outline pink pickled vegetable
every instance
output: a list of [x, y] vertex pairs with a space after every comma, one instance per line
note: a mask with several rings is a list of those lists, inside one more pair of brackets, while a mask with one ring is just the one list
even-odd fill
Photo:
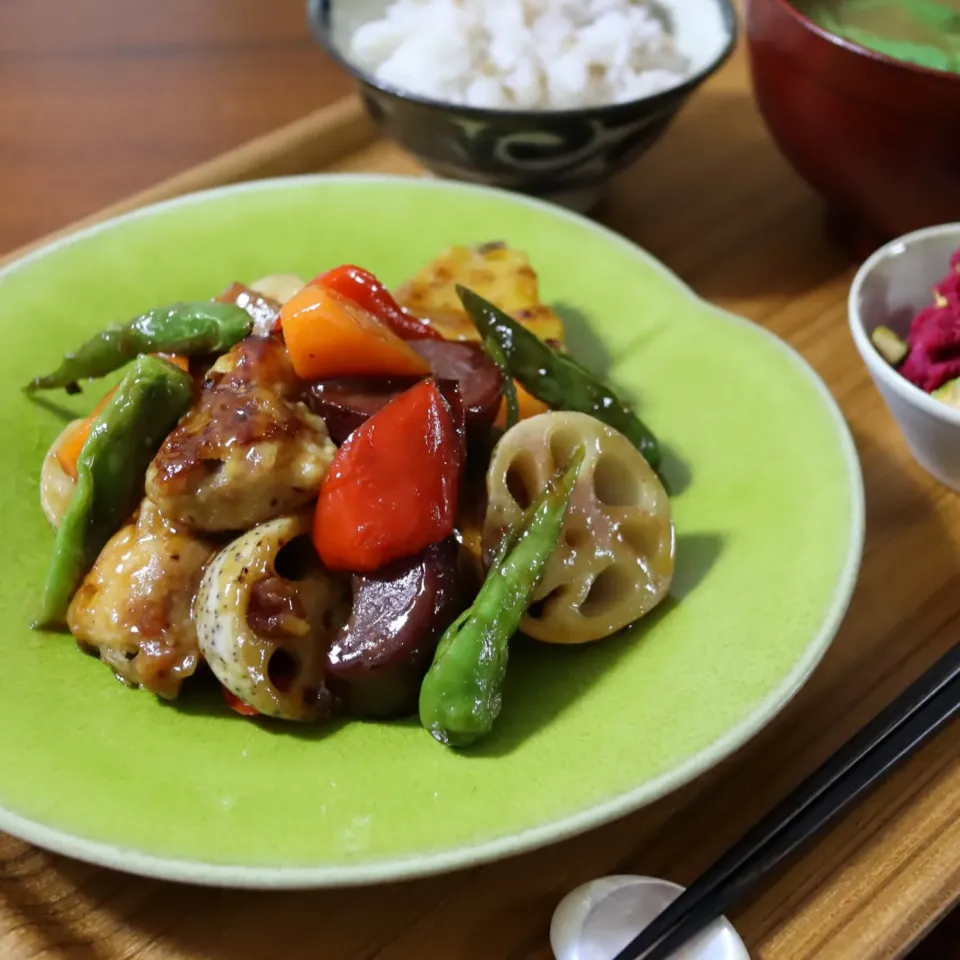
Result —
[[960, 376], [960, 250], [950, 260], [951, 273], [934, 288], [934, 304], [921, 310], [912, 321], [908, 337], [909, 353], [899, 371], [905, 378], [927, 392], [932, 392], [947, 382]]

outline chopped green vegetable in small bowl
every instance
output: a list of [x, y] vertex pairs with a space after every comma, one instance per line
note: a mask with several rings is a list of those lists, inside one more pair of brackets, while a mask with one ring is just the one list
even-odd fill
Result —
[[955, 408], [960, 409], [960, 377], [948, 382], [936, 390], [932, 394], [935, 398], [948, 405]]
[[909, 352], [909, 345], [905, 340], [888, 327], [880, 325], [871, 334], [871, 341], [882, 356], [893, 367], [899, 366], [906, 358]]

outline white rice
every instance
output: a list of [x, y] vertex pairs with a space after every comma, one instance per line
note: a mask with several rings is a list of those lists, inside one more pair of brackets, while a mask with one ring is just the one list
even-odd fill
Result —
[[352, 53], [358, 63], [386, 84], [437, 100], [488, 108], [541, 109], [569, 109], [623, 102], [645, 97], [680, 84], [692, 73], [691, 59], [679, 50], [668, 16], [653, 0], [394, 0], [381, 19], [364, 24], [352, 35]]

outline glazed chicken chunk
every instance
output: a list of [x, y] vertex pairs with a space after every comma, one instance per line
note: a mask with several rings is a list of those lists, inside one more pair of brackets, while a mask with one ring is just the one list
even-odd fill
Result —
[[323, 420], [296, 399], [303, 386], [296, 377], [282, 344], [278, 339], [249, 337], [217, 361], [207, 377], [200, 398], [165, 441], [147, 472], [146, 493], [165, 516], [205, 532], [244, 530], [275, 517], [295, 512], [315, 498], [336, 451]]
[[204, 569], [218, 547], [215, 542], [202, 539], [184, 527], [166, 520], [149, 500], [143, 500], [135, 522], [122, 528], [109, 540], [73, 598], [67, 614], [67, 625], [82, 647], [98, 654], [124, 682], [144, 687], [164, 698], [175, 699], [184, 680], [193, 674], [200, 658], [196, 629], [192, 617], [192, 606]]

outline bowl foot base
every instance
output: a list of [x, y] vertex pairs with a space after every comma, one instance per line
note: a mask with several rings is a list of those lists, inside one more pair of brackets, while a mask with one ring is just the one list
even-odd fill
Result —
[[587, 214], [593, 211], [599, 204], [606, 192], [605, 184], [597, 184], [586, 187], [544, 195], [540, 198], [581, 214]]
[[[575, 189], [544, 193], [534, 191], [516, 190], [515, 192], [552, 203], [580, 214], [588, 214], [596, 208], [606, 194], [606, 183], [599, 183]], [[425, 170], [423, 176], [431, 179], [450, 180], [498, 187], [495, 183], [486, 184], [482, 181], [452, 176], [435, 168]]]

